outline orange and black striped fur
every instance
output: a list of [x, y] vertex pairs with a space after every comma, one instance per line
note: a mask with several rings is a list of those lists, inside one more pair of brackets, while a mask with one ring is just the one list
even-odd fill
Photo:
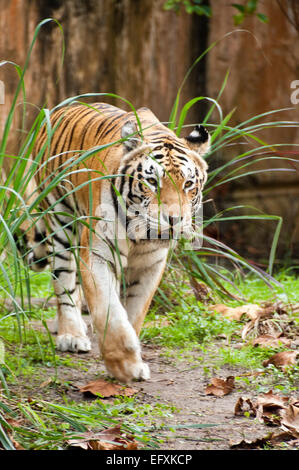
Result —
[[[201, 205], [201, 192], [207, 177], [207, 166], [202, 157], [209, 149], [209, 135], [202, 126], [197, 126], [186, 139], [181, 139], [161, 123], [149, 109], [142, 108], [137, 111], [139, 122], [133, 112], [126, 112], [108, 104], [98, 103], [89, 106], [77, 104], [56, 110], [51, 116], [51, 125], [54, 130], [50, 145], [46, 124], [41, 130], [37, 140], [33, 158], [43, 151], [36, 182], [42, 189], [60, 172], [65, 171], [61, 181], [43, 201], [52, 247], [52, 267], [54, 287], [58, 303], [57, 348], [63, 351], [88, 351], [91, 345], [81, 315], [81, 285], [99, 340], [99, 344], [108, 372], [121, 381], [126, 382], [132, 379], [148, 379], [150, 375], [149, 368], [142, 360], [138, 337], [146, 314], [165, 267], [171, 239], [179, 226], [185, 233], [192, 232], [192, 219], [194, 212]], [[80, 246], [80, 257], [76, 259], [73, 249]], [[78, 259], [80, 260], [80, 284], [78, 278]], [[74, 223], [74, 217], [79, 218], [82, 223]], [[75, 163], [79, 157], [85, 160]]]

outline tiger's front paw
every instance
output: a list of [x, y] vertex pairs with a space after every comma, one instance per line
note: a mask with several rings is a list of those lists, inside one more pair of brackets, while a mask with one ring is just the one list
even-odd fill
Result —
[[58, 335], [56, 345], [57, 349], [63, 352], [69, 351], [74, 352], [87, 352], [91, 350], [91, 344], [89, 338], [86, 336], [74, 336], [70, 334], [61, 334], [63, 335]]
[[109, 374], [116, 378], [118, 380], [124, 383], [127, 383], [133, 380], [150, 380], [150, 371], [149, 366], [140, 359], [134, 360], [130, 360], [130, 358], [124, 359], [118, 359], [106, 357], [104, 359], [106, 368]]
[[141, 361], [138, 364], [133, 367], [132, 374], [133, 379], [140, 380], [149, 380], [150, 378], [150, 371], [149, 367], [145, 362]]

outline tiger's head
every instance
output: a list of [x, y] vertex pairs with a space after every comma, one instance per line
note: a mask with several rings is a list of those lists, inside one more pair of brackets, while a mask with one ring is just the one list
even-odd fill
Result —
[[154, 239], [169, 240], [169, 238], [189, 237], [193, 231], [193, 219], [201, 204], [203, 187], [207, 179], [207, 171], [208, 165], [202, 157], [210, 150], [210, 135], [203, 126], [196, 126], [187, 138], [179, 138], [170, 130], [159, 122], [143, 131], [143, 139], [140, 139], [135, 121], [126, 121], [121, 131], [124, 153], [118, 172], [119, 176], [116, 186], [123, 201], [122, 212], [125, 204], [126, 226], [128, 238], [135, 240]]

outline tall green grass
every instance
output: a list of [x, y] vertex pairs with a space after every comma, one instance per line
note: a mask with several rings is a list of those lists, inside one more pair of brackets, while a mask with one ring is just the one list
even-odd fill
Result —
[[[24, 327], [32, 309], [30, 300], [33, 296], [30, 271], [23, 260], [27, 253], [20, 254], [17, 248], [15, 238], [19, 236], [22, 224], [26, 221], [30, 222], [30, 228], [46, 214], [39, 209], [42, 201], [61, 181], [77, 171], [91, 171], [77, 169], [78, 164], [85, 162], [95, 154], [100, 154], [107, 146], [100, 146], [84, 152], [78, 151], [76, 156], [68, 157], [67, 152], [65, 160], [54, 173], [46, 176], [43, 186], [34, 191], [29, 200], [26, 190], [31, 179], [35, 176], [43, 153], [49, 148], [55, 128], [52, 128], [50, 119], [52, 112], [61, 107], [78, 101], [90, 107], [86, 100], [92, 98], [99, 101], [103, 98], [120, 99], [135, 113], [140, 133], [142, 136], [142, 126], [132, 102], [112, 93], [91, 93], [83, 94], [66, 99], [51, 110], [44, 107], [38, 113], [16, 155], [10, 155], [7, 149], [18, 99], [22, 96], [22, 101], [26, 103], [26, 92], [24, 82], [24, 77], [29, 65], [31, 53], [41, 28], [53, 19], [44, 19], [37, 27], [23, 68], [8, 61], [3, 61], [0, 66], [14, 65], [19, 81], [5, 125], [0, 145], [0, 169], [4, 158], [10, 158], [12, 162], [10, 171], [2, 177], [0, 188], [0, 298], [10, 298], [14, 306], [13, 312], [0, 317], [0, 322], [9, 315], [14, 317], [18, 326], [20, 339], [24, 333]], [[203, 221], [203, 247], [192, 251], [187, 248], [187, 242], [182, 240], [174, 253], [173, 252], [168, 263], [184, 275], [206, 282], [214, 291], [223, 296], [233, 295], [227, 288], [228, 283], [234, 289], [234, 281], [223, 269], [219, 263], [212, 263], [210, 259], [225, 259], [241, 271], [250, 271], [260, 277], [270, 286], [274, 281], [272, 274], [282, 221], [278, 216], [261, 214], [257, 209], [255, 215], [250, 208], [248, 215], [241, 215], [235, 212], [247, 208], [244, 206], [236, 206], [222, 211]], [[263, 129], [299, 125], [293, 122], [269, 120], [272, 116], [284, 110], [274, 110], [252, 117], [236, 126], [229, 125], [233, 115], [233, 110], [224, 117], [219, 101], [225, 87], [228, 83], [228, 73], [225, 77], [217, 99], [206, 97], [197, 97], [184, 104], [180, 110], [181, 90], [194, 67], [209, 50], [217, 45], [216, 41], [198, 58], [187, 73], [184, 81], [178, 92], [170, 117], [170, 127], [180, 136], [183, 128], [192, 125], [188, 123], [188, 114], [192, 107], [204, 99], [212, 104], [203, 122], [211, 133], [212, 147], [207, 159], [215, 152], [224, 152], [229, 147], [241, 148], [237, 144], [242, 143], [243, 151], [211, 171], [204, 192], [206, 199], [212, 190], [230, 181], [239, 179], [258, 172], [271, 171], [271, 160], [276, 159], [295, 161], [291, 158], [281, 157], [277, 149], [281, 149], [281, 144], [269, 145], [258, 136]], [[262, 271], [228, 246], [206, 235], [205, 229], [215, 222], [240, 221], [245, 219], [249, 223], [254, 220], [276, 221], [277, 225], [272, 237], [267, 271]], [[33, 162], [30, 158], [40, 127], [45, 124], [47, 129], [47, 141]], [[6, 423], [0, 420], [0, 439], [4, 448], [10, 448], [12, 444], [6, 432]], [[90, 228], [92, 217], [80, 218], [73, 215], [75, 223], [80, 223]], [[252, 169], [252, 166], [261, 161], [269, 161], [269, 168], [261, 170]], [[63, 196], [45, 211], [50, 214], [57, 211], [56, 207], [67, 195]], [[211, 124], [209, 120], [214, 110], [218, 110], [219, 122]], [[105, 175], [98, 173], [96, 180], [109, 178], [112, 182], [117, 175]], [[92, 204], [90, 179], [85, 183]], [[74, 253], [79, 264], [78, 247], [73, 247]], [[1, 378], [5, 389], [9, 392], [3, 373]], [[51, 241], [53, 233], [48, 232], [46, 240]], [[68, 195], [82, 187], [73, 188]], [[59, 154], [49, 158], [60, 158]], [[61, 32], [62, 26], [56, 21]], [[65, 54], [63, 45], [62, 58]]]

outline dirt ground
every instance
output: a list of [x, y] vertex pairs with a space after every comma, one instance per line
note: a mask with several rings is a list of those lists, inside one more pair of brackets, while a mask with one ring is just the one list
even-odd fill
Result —
[[[234, 409], [239, 396], [255, 398], [255, 394], [247, 391], [246, 387], [238, 384], [230, 394], [222, 397], [209, 396], [205, 394], [205, 387], [209, 384], [210, 378], [203, 372], [203, 368], [210, 367], [209, 363], [200, 363], [196, 362], [170, 359], [163, 354], [163, 350], [157, 346], [151, 345], [143, 345], [143, 358], [149, 364], [151, 371], [151, 380], [144, 382], [134, 382], [133, 388], [139, 389], [136, 398], [138, 403], [142, 404], [146, 403], [151, 404], [159, 403], [175, 406], [177, 410], [168, 418], [156, 418], [156, 423], [162, 422], [167, 426], [166, 430], [153, 430], [153, 435], [162, 437], [163, 441], [160, 445], [160, 449], [187, 450], [229, 450], [232, 442], [238, 443], [244, 439], [249, 441], [264, 437], [270, 432], [277, 430], [260, 423], [255, 419], [250, 417], [238, 417], [234, 415]], [[99, 361], [99, 353], [94, 334], [90, 353], [79, 354], [79, 360], [84, 363], [86, 369], [58, 366], [58, 379], [62, 382], [67, 382], [71, 385], [62, 391], [68, 399], [78, 402], [92, 399], [85, 397], [77, 388], [99, 378], [107, 378], [103, 362]], [[237, 366], [220, 368], [213, 376], [224, 378], [232, 375], [236, 376], [246, 372]], [[52, 387], [45, 387], [40, 390], [46, 400], [57, 400], [59, 391]], [[217, 425], [200, 429], [199, 425], [212, 425]], [[174, 430], [167, 429], [172, 426]]]
[[[190, 450], [222, 450], [229, 449], [231, 440], [238, 442], [245, 438], [249, 440], [266, 435], [265, 426], [250, 419], [234, 417], [234, 408], [240, 393], [234, 392], [223, 397], [209, 396], [205, 394], [205, 387], [209, 384], [209, 380], [203, 373], [203, 365], [192, 369], [192, 364], [183, 362], [171, 363], [160, 355], [160, 350], [144, 346], [143, 351], [144, 358], [151, 367], [151, 380], [141, 384], [143, 400], [151, 402], [157, 401], [172, 405], [179, 409], [179, 413], [174, 414], [174, 417], [167, 420], [167, 426], [179, 425], [180, 429], [176, 429], [175, 432], [164, 432], [165, 443], [161, 445], [161, 449]], [[230, 369], [222, 369], [220, 375], [224, 378], [237, 372]], [[197, 427], [192, 428], [191, 425], [214, 424], [218, 425], [201, 429]], [[186, 429], [180, 426], [187, 425]]]

